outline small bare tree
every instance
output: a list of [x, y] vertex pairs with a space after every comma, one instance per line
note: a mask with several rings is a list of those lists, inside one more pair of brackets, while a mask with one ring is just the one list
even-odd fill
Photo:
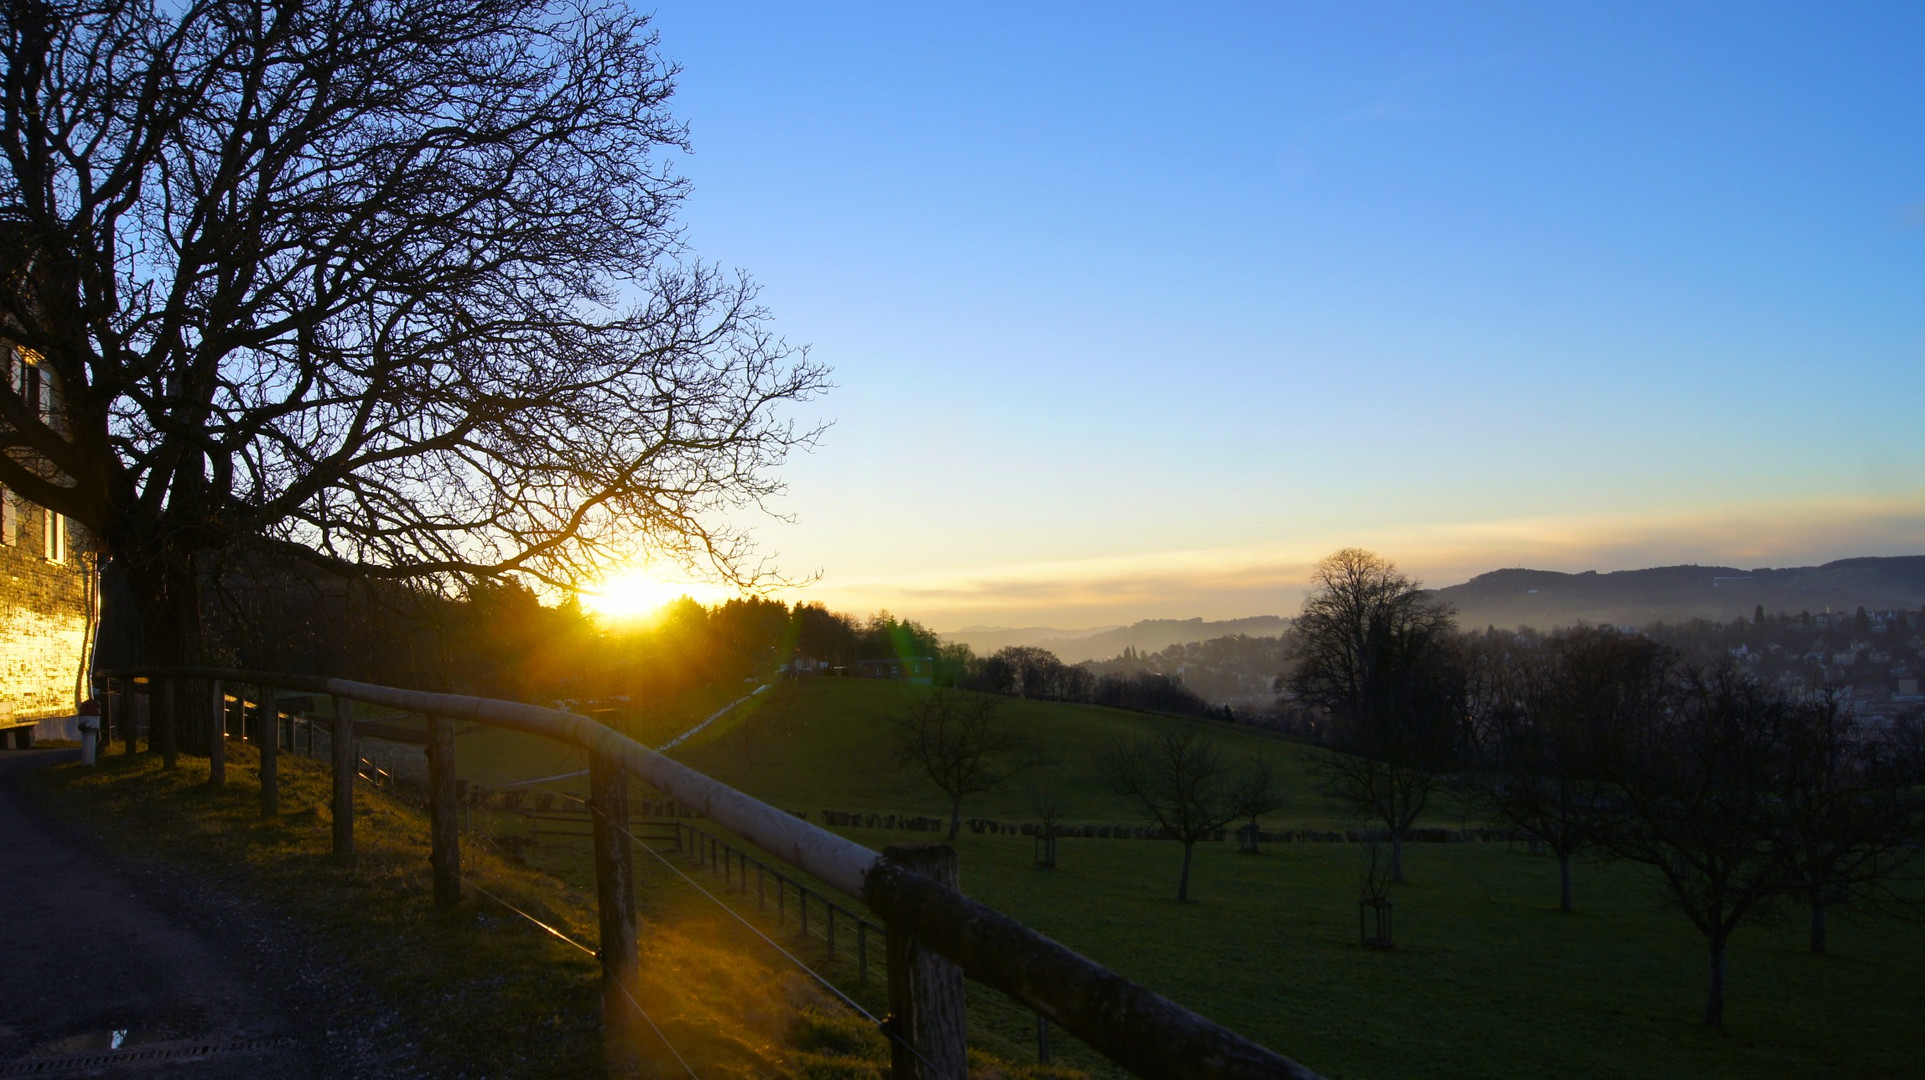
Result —
[[1267, 762], [1257, 761], [1234, 767], [1225, 759], [1218, 745], [1187, 723], [1132, 740], [1113, 741], [1105, 747], [1099, 759], [1100, 772], [1111, 790], [1134, 801], [1149, 820], [1183, 845], [1183, 857], [1176, 899], [1187, 902], [1194, 845], [1237, 819], [1256, 816], [1281, 804], [1280, 789]]
[[955, 840], [961, 825], [961, 803], [967, 796], [991, 792], [1026, 766], [1020, 758], [1028, 742], [1021, 733], [1000, 720], [1000, 697], [939, 687], [912, 700], [896, 720], [892, 758], [898, 766], [918, 770], [950, 799], [949, 840]]
[[1057, 831], [1068, 810], [1067, 803], [1059, 786], [1053, 783], [1045, 776], [1031, 782], [1028, 791], [1028, 800], [1031, 811], [1036, 815], [1041, 830], [1040, 847], [1044, 855], [1038, 861], [1043, 868], [1055, 869], [1055, 843]]

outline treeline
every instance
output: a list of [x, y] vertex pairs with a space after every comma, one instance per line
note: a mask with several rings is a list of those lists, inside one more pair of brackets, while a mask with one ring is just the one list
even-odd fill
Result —
[[960, 688], [1031, 699], [1092, 704], [1134, 710], [1197, 716], [1222, 716], [1226, 711], [1209, 703], [1175, 677], [1163, 673], [1140, 670], [1097, 674], [1084, 665], [1067, 665], [1051, 652], [1036, 646], [1006, 647], [985, 658], [970, 657], [966, 646], [959, 646], [961, 664], [953, 683]]
[[882, 611], [863, 619], [823, 607], [746, 596], [708, 607], [685, 597], [667, 605], [648, 620], [606, 624], [572, 601], [552, 605], [518, 582], [476, 583], [461, 599], [427, 595], [392, 586], [359, 588], [266, 566], [224, 582], [207, 614], [228, 663], [531, 701], [620, 697], [667, 699], [697, 687], [776, 677], [780, 672], [854, 676], [861, 660], [931, 660], [933, 683], [1011, 696], [1202, 716], [1222, 713], [1172, 676], [1148, 672], [1097, 676], [1035, 647], [1017, 647], [979, 658], [964, 644], [947, 644], [923, 624]]
[[529, 590], [511, 585], [475, 589], [450, 639], [450, 668], [485, 694], [514, 698], [672, 695], [696, 686], [772, 678], [783, 669], [854, 675], [858, 660], [886, 658], [933, 658], [948, 668], [961, 668], [967, 658], [944, 650], [936, 634], [912, 620], [899, 619], [885, 611], [862, 619], [830, 611], [820, 604], [790, 604], [749, 596], [706, 607], [686, 597], [668, 604], [649, 620], [605, 625], [572, 603], [545, 607]]

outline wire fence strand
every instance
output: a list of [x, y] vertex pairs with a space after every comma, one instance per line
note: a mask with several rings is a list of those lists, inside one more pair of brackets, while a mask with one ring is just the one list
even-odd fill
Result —
[[[648, 843], [636, 837], [628, 830], [626, 822], [617, 822], [614, 827], [706, 898], [850, 1008], [873, 1024], [888, 1039], [901, 1046], [932, 1072], [940, 1072], [939, 1067], [932, 1063], [911, 1043], [892, 1030], [892, 1026], [880, 1019], [824, 976], [767, 935], [731, 906], [705, 888]], [[589, 800], [582, 800], [591, 814], [607, 819], [607, 815]], [[565, 793], [530, 783], [533, 787], [558, 795]], [[480, 770], [511, 780], [515, 779], [490, 770]], [[968, 1080], [966, 1073], [958, 1076], [954, 1080]]]
[[[559, 940], [590, 956], [599, 958], [598, 952], [577, 941], [562, 931], [481, 886], [470, 875], [463, 875], [463, 880], [477, 892], [525, 919]], [[700, 1079], [666, 1035], [625, 985], [618, 984], [618, 988], [692, 1080]]]

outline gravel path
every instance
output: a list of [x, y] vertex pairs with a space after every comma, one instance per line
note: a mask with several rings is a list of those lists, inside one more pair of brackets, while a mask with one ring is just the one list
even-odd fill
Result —
[[295, 1080], [421, 1075], [406, 1039], [393, 1028], [391, 1014], [298, 926], [244, 904], [237, 892], [163, 865], [109, 857], [83, 832], [51, 817], [20, 792], [19, 779], [31, 768], [74, 757], [72, 749], [0, 752], [0, 1007], [0, 1080], [14, 1076], [288, 1078]]

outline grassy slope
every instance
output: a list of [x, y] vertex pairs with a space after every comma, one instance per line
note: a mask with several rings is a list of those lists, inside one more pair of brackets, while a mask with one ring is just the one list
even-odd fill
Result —
[[[1395, 892], [1398, 950], [1368, 953], [1355, 945], [1358, 849], [1349, 845], [1276, 845], [1260, 858], [1238, 856], [1229, 844], [1200, 849], [1193, 905], [1172, 902], [1177, 849], [1164, 843], [1065, 840], [1058, 872], [1034, 871], [1027, 839], [965, 835], [960, 840], [966, 889], [1057, 938], [1335, 1077], [1532, 1075], [1748, 1077], [1790, 1072], [1864, 1076], [1915, 1075], [1917, 1034], [1925, 1015], [1914, 974], [1925, 965], [1925, 931], [1891, 922], [1841, 927], [1830, 958], [1805, 954], [1794, 910], [1783, 927], [1746, 930], [1733, 943], [1728, 1027], [1716, 1033], [1697, 1025], [1704, 975], [1700, 944], [1680, 915], [1656, 910], [1642, 872], [1629, 866], [1585, 867], [1578, 878], [1579, 914], [1555, 912], [1555, 863], [1498, 845], [1419, 845], [1407, 855], [1413, 883]], [[714, 726], [678, 757], [779, 806], [940, 813], [942, 798], [888, 765], [886, 727], [905, 687], [826, 680], [759, 701]], [[1182, 722], [1085, 707], [1011, 702], [1011, 713], [1055, 759], [1050, 768], [1073, 795], [1079, 820], [1128, 821], [1130, 808], [1100, 790], [1089, 752], [1106, 733]], [[1221, 738], [1234, 753], [1270, 752], [1293, 785], [1294, 798], [1274, 819], [1300, 825], [1341, 825], [1345, 815], [1310, 792], [1303, 772], [1311, 750], [1254, 733], [1224, 730]], [[1030, 817], [1015, 787], [966, 806], [965, 812], [1014, 819]], [[908, 833], [847, 831], [873, 847], [904, 839]]]
[[[891, 719], [902, 707], [906, 695], [927, 691], [908, 685], [857, 680], [821, 680], [778, 687], [721, 720], [675, 753], [678, 758], [715, 777], [785, 808], [807, 810], [816, 821], [822, 808], [947, 816], [946, 799], [915, 776], [895, 767], [889, 760]], [[1066, 797], [1072, 821], [1102, 823], [1134, 822], [1139, 816], [1130, 803], [1105, 790], [1096, 770], [1096, 751], [1108, 737], [1146, 733], [1180, 721], [1101, 707], [1010, 700], [1003, 703], [1003, 720], [1025, 731], [1041, 761], [1034, 770], [996, 792], [965, 801], [963, 814], [1009, 820], [1033, 820], [1025, 792], [1028, 781], [1044, 778]], [[1285, 806], [1266, 819], [1309, 827], [1336, 827], [1346, 820], [1342, 811], [1313, 793], [1306, 771], [1315, 751], [1283, 738], [1225, 724], [1208, 724], [1232, 757], [1263, 755], [1274, 761], [1291, 795]]]

